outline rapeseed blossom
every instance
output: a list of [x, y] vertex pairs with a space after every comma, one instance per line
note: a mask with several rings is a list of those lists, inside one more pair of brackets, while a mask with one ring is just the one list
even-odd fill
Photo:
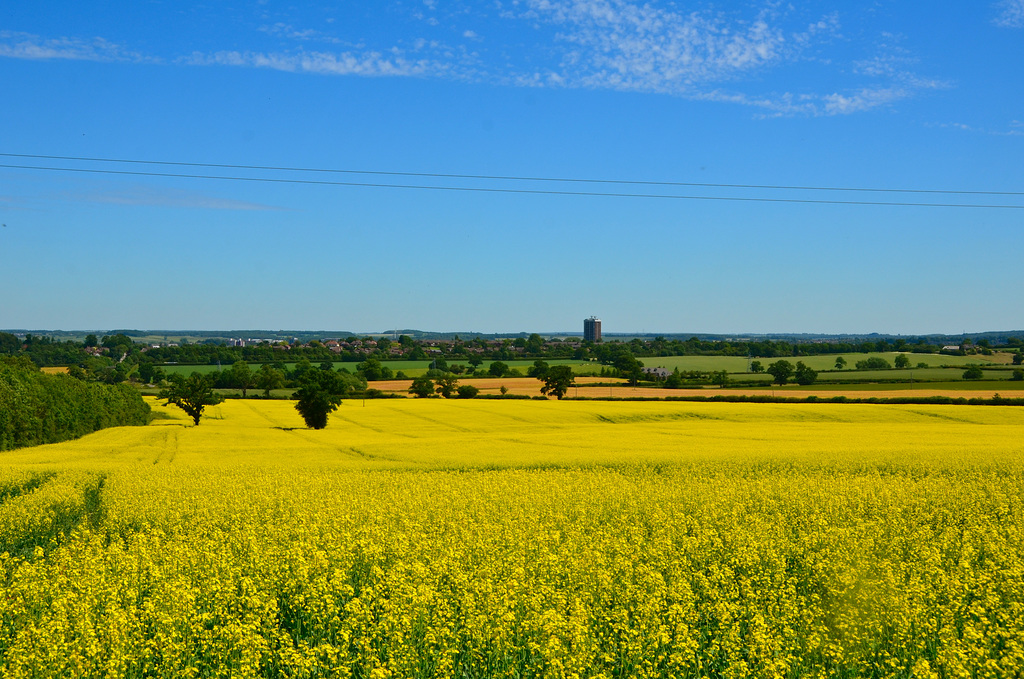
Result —
[[77, 441], [3, 453], [0, 477], [0, 567], [5, 578], [0, 603], [0, 672], [1, 676], [446, 677], [1006, 677], [1024, 668], [1024, 411], [1002, 407], [408, 400], [345, 404], [322, 431], [307, 430], [287, 401], [233, 401], [214, 407], [199, 428], [174, 415], [144, 428], [107, 429]]

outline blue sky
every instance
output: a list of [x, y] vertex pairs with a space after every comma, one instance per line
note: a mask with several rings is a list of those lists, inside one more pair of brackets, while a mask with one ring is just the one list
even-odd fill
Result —
[[[612, 332], [958, 332], [1024, 328], [1021, 288], [1024, 209], [764, 202], [755, 199], [1006, 205], [1024, 204], [1024, 0], [964, 2], [632, 2], [624, 0], [415, 1], [371, 3], [187, 2], [9, 2], [0, 14], [0, 154], [347, 170], [343, 173], [176, 166], [0, 156], [0, 281], [0, 328], [288, 328], [380, 331], [394, 327], [491, 332], [579, 330], [592, 313]], [[355, 171], [668, 182], [688, 185], [610, 184], [359, 174]], [[690, 198], [651, 198], [386, 188], [337, 183], [668, 195]], [[861, 188], [995, 193], [894, 193], [722, 187], [708, 184]], [[320, 184], [108, 174], [113, 171], [333, 182]]]

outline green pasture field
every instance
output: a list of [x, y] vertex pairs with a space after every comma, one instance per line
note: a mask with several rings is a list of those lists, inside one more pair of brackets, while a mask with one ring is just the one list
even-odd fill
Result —
[[[646, 367], [663, 367], [673, 371], [676, 367], [682, 371], [718, 371], [725, 370], [731, 373], [745, 373], [748, 369], [748, 359], [744, 357], [718, 356], [672, 356], [668, 357], [648, 357], [640, 359]], [[787, 360], [794, 365], [798, 360], [816, 371], [833, 370], [837, 356], [842, 356], [847, 362], [847, 368], [842, 372], [857, 372], [854, 367], [857, 362], [873, 357], [883, 358], [892, 365], [900, 352], [857, 353], [775, 358], [755, 358], [765, 367], [776, 360]], [[905, 353], [913, 366], [924, 362], [930, 367], [939, 367], [944, 365], [959, 366], [993, 364], [993, 358], [981, 355], [963, 356], [955, 356], [940, 354], [921, 354]]]
[[991, 390], [1003, 392], [1024, 390], [1024, 381], [994, 380], [986, 380], [967, 380], [884, 384], [870, 383], [824, 383], [818, 382], [806, 387], [790, 384], [783, 388], [775, 386], [776, 391], [781, 389], [797, 391], [803, 390], [826, 391], [830, 390], [845, 391], [873, 391], [882, 390], [887, 391], [942, 390], [965, 391], [987, 391]]
[[[927, 363], [929, 367], [900, 370], [860, 371], [853, 368], [856, 362], [872, 357], [881, 357], [893, 364], [897, 352], [862, 354], [841, 354], [847, 361], [847, 369], [834, 371], [835, 355], [784, 358], [793, 364], [800, 361], [819, 372], [818, 382], [855, 382], [878, 380], [959, 381], [965, 365], [976, 364], [986, 366], [984, 380], [1009, 380], [1013, 366], [996, 366], [989, 357], [979, 355], [971, 356], [955, 356], [932, 354], [907, 354], [912, 364]], [[676, 356], [672, 357], [648, 357], [640, 359], [646, 367], [663, 367], [671, 370], [712, 372], [726, 370], [734, 380], [769, 383], [772, 377], [764, 373], [757, 374], [747, 372], [749, 360], [744, 357], [710, 356]], [[386, 360], [381, 362], [395, 373], [402, 371], [409, 379], [425, 374], [430, 367], [432, 360]], [[209, 373], [230, 368], [230, 363], [220, 365], [193, 365], [177, 364], [160, 366], [168, 374]], [[548, 365], [570, 365], [576, 375], [599, 374], [602, 364], [571, 359], [547, 359]], [[504, 360], [511, 369], [517, 369], [525, 376], [535, 359]], [[334, 361], [334, 369], [345, 368], [351, 372], [357, 371], [358, 362]], [[477, 370], [476, 377], [485, 377], [492, 362], [486, 359]], [[449, 366], [459, 364], [470, 367], [466, 359], [447, 360]], [[779, 359], [759, 358], [765, 368], [772, 362]], [[261, 364], [251, 363], [250, 367], [257, 371]], [[289, 361], [286, 365], [291, 370], [296, 364]], [[943, 364], [956, 367], [943, 368]]]

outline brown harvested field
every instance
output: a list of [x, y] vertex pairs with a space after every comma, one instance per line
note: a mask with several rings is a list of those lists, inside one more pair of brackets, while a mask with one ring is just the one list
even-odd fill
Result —
[[1006, 365], [1012, 365], [1014, 353], [1003, 351], [998, 351], [985, 358], [992, 363]]
[[69, 372], [69, 367], [44, 367], [40, 369], [43, 373], [48, 374], [65, 374]]
[[[1007, 387], [1001, 392], [997, 389], [938, 389], [932, 388], [894, 389], [879, 385], [877, 389], [849, 389], [801, 387], [797, 385], [771, 388], [724, 388], [717, 387], [678, 389], [631, 387], [623, 380], [595, 377], [581, 377], [576, 379], [578, 386], [570, 389], [568, 396], [594, 398], [608, 397], [621, 398], [711, 397], [718, 396], [771, 396], [791, 398], [804, 398], [811, 396], [827, 399], [843, 396], [853, 399], [882, 398], [926, 398], [936, 396], [955, 398], [991, 398], [997, 393], [1010, 397], [1017, 397], [1017, 390]], [[502, 378], [504, 379], [476, 378], [459, 379], [459, 384], [471, 384], [479, 389], [481, 395], [499, 394], [502, 384], [509, 389], [507, 393], [517, 395], [540, 396], [540, 383], [536, 378], [522, 377]], [[407, 394], [412, 380], [389, 380], [372, 382], [368, 386], [387, 392]], [[613, 381], [617, 386], [606, 386]], [[594, 386], [601, 382], [604, 386]]]

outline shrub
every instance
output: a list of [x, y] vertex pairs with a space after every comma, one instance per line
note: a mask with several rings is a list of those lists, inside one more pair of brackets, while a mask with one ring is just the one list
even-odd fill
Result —
[[106, 427], [146, 424], [151, 410], [136, 390], [124, 384], [112, 385], [85, 382], [66, 375], [44, 375], [27, 359], [2, 359], [0, 363], [0, 450], [51, 443], [73, 439]]
[[969, 366], [963, 373], [962, 377], [966, 380], [977, 380], [983, 378], [983, 373], [982, 369], [978, 366]]

